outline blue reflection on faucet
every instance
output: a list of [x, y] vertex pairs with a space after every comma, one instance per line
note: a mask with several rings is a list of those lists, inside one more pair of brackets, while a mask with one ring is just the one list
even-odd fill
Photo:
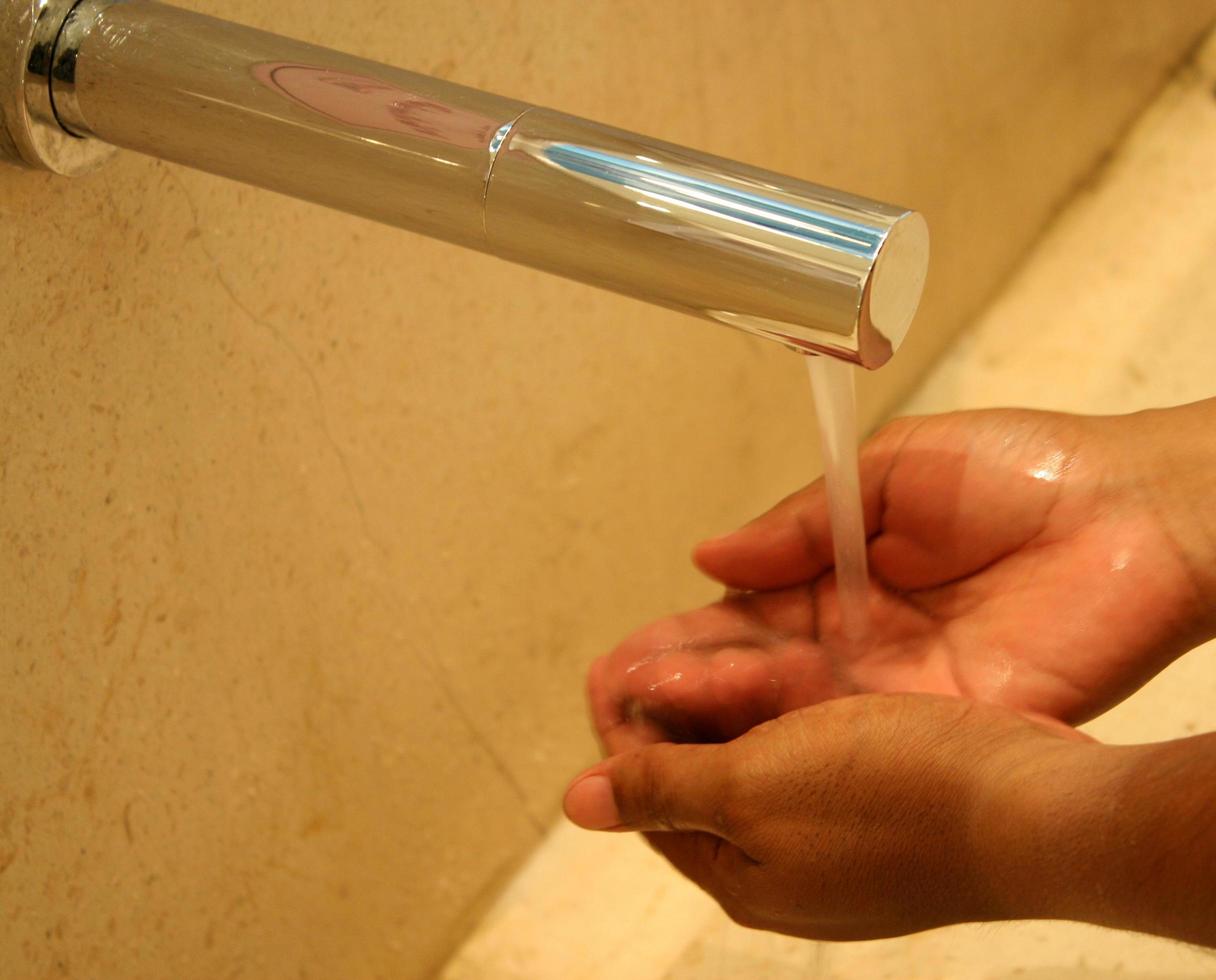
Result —
[[762, 227], [865, 258], [873, 258], [884, 240], [885, 231], [846, 219], [811, 210], [734, 187], [708, 181], [571, 143], [553, 143], [543, 149], [547, 160], [563, 169], [659, 197], [672, 203], [750, 225]]
[[506, 137], [517, 120], [511, 120], [498, 128], [493, 135], [488, 147], [491, 157], [496, 155]]

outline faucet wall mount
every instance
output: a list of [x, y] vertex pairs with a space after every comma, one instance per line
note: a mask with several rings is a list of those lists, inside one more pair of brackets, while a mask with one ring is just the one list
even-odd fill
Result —
[[919, 303], [928, 263], [928, 228], [917, 213], [545, 109], [146, 0], [4, 0], [0, 31], [0, 159], [74, 176], [100, 166], [120, 146], [416, 231], [762, 335], [804, 352], [829, 354], [874, 369], [897, 350]]

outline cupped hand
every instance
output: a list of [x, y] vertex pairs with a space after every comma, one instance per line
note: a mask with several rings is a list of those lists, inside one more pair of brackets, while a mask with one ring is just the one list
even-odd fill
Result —
[[711, 894], [735, 920], [747, 926], [822, 940], [879, 938], [965, 921], [1078, 915], [1100, 921], [1086, 839], [1097, 831], [1090, 805], [1109, 810], [1109, 787], [1118, 782], [1124, 752], [1039, 726], [1012, 712], [963, 699], [918, 695], [864, 695], [836, 700], [783, 715], [724, 745], [658, 744], [633, 749], [600, 763], [578, 777], [566, 793], [565, 810], [572, 822], [592, 830], [641, 830], [680, 871]]
[[725, 741], [774, 716], [830, 698], [865, 692], [922, 692], [961, 696], [1075, 724], [1093, 717], [1131, 693], [1181, 653], [1205, 638], [1198, 625], [1207, 606], [1175, 513], [1169, 516], [1139, 460], [1152, 434], [1133, 418], [1093, 418], [1003, 409], [906, 419], [890, 424], [862, 447], [861, 474], [870, 571], [870, 631], [861, 643], [842, 638], [823, 481], [797, 492], [748, 526], [698, 547], [694, 558], [702, 570], [728, 587], [727, 598], [702, 609], [658, 621], [634, 634], [591, 668], [589, 692], [595, 726], [610, 753], [656, 740]]

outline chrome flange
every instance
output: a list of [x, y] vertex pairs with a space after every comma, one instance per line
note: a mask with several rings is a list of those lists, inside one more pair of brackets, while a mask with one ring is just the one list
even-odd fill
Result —
[[114, 154], [115, 148], [100, 141], [73, 135], [58, 122], [51, 96], [51, 78], [56, 62], [56, 45], [78, 0], [0, 0], [0, 160], [35, 169], [44, 169], [72, 177], [93, 170]]

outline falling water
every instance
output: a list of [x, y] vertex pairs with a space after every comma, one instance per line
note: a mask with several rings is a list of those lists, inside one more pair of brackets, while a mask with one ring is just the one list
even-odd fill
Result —
[[863, 639], [869, 627], [866, 540], [860, 488], [853, 364], [830, 356], [807, 356], [807, 361], [823, 456], [833, 546], [841, 630], [845, 640], [856, 641]]

